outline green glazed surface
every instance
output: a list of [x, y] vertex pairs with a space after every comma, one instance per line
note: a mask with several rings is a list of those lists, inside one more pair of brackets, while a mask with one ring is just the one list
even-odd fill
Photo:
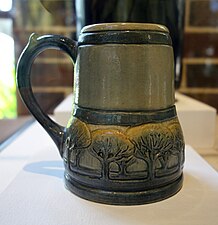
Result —
[[103, 45], [87, 45], [79, 47], [77, 61], [75, 67], [75, 81], [74, 85], [75, 93], [75, 103], [82, 107], [107, 110], [153, 110], [165, 108], [174, 105], [174, 95], [173, 52], [171, 46], [163, 45], [145, 45], [123, 44], [107, 44]]

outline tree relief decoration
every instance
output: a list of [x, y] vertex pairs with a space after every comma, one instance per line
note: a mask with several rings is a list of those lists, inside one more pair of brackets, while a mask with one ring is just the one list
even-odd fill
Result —
[[177, 119], [173, 119], [169, 121], [158, 123], [151, 123], [127, 128], [126, 130], [113, 126], [105, 126], [105, 129], [92, 125], [92, 127], [76, 118], [72, 121], [72, 125], [68, 127], [68, 137], [65, 143], [65, 148], [64, 157], [69, 169], [73, 172], [87, 176], [97, 177], [106, 181], [111, 180], [151, 180], [151, 181], [178, 173], [182, 168], [184, 161], [184, 143], [180, 125]]
[[79, 166], [79, 162], [80, 156], [86, 149], [91, 143], [91, 134], [89, 130], [87, 125], [83, 122], [76, 118], [73, 119], [72, 124], [67, 130], [67, 132], [68, 136], [65, 142], [65, 149], [63, 157], [64, 157], [68, 164], [69, 167], [70, 165], [75, 168], [78, 168]]
[[148, 166], [149, 179], [152, 180], [156, 177], [161, 176], [161, 173], [168, 175], [168, 164], [171, 159], [172, 152], [174, 140], [173, 134], [171, 132], [167, 127], [161, 126], [158, 124], [146, 124], [139, 127], [141, 128], [136, 127], [134, 128], [130, 128], [127, 133], [131, 138], [132, 141], [136, 147], [136, 156], [147, 162]]
[[179, 123], [178, 119], [176, 119], [172, 121], [173, 122], [169, 124], [169, 128], [174, 135], [174, 141], [173, 150], [173, 154], [178, 156], [178, 161], [180, 164], [180, 169], [182, 169], [184, 164], [185, 158], [185, 152], [184, 154], [185, 146], [184, 139], [181, 127]]
[[133, 145], [126, 136], [126, 135], [119, 131], [115, 130], [97, 130], [92, 133], [93, 142], [89, 148], [91, 154], [98, 159], [101, 163], [102, 178], [105, 179], [113, 178], [116, 179], [123, 179], [127, 177], [126, 175], [127, 171], [126, 170], [127, 166], [131, 164], [133, 156], [134, 151], [134, 147]]

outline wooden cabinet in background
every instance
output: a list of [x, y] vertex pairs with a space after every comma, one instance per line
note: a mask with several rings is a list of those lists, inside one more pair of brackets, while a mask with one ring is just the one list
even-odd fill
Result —
[[[36, 33], [40, 35], [47, 34], [56, 34], [65, 36], [71, 38], [75, 38], [76, 29], [75, 24], [74, 1], [70, 0], [46, 0], [36, 1], [16, 0], [14, 3], [14, 24], [13, 28], [15, 45], [15, 55], [16, 63], [23, 49], [27, 43], [31, 33]], [[31, 80], [33, 88], [34, 94], [39, 104], [46, 113], [52, 113], [54, 108], [70, 93], [72, 92], [73, 82], [73, 66], [69, 57], [63, 52], [56, 50], [46, 50], [37, 57], [32, 67]], [[29, 113], [20, 99], [19, 94], [17, 96], [17, 107], [18, 115], [23, 115]]]
[[179, 90], [183, 93], [195, 98], [208, 104], [218, 109], [218, 25], [218, 0], [186, 0], [185, 21], [184, 40], [183, 63], [183, 68], [182, 81], [181, 86]]

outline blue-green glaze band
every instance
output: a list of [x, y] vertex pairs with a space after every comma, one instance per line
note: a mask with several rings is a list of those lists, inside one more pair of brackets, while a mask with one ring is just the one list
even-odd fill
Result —
[[151, 111], [129, 112], [108, 111], [89, 109], [83, 108], [76, 106], [75, 107], [74, 112], [74, 116], [81, 120], [82, 121], [91, 124], [111, 125], [128, 126], [133, 126], [154, 122], [161, 122], [169, 120], [175, 118], [177, 115], [175, 106], [170, 107], [166, 109], [157, 110]]
[[102, 32], [97, 32], [83, 33], [79, 36], [78, 45], [99, 44], [155, 44], [168, 45], [172, 46], [172, 41], [170, 36], [169, 33], [164, 32], [150, 31], [144, 31], [136, 30], [138, 31], [130, 30], [132, 31], [125, 30], [127, 31], [109, 31], [105, 32], [101, 31]]

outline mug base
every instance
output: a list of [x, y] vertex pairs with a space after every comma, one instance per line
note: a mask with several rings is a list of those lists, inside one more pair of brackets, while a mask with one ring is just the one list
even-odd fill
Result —
[[183, 174], [173, 182], [168, 184], [164, 186], [153, 189], [141, 191], [132, 191], [134, 192], [127, 191], [123, 192], [119, 191], [111, 191], [99, 189], [92, 188], [81, 184], [74, 180], [65, 172], [65, 185], [67, 189], [76, 195], [84, 199], [99, 203], [107, 204], [112, 205], [138, 205], [152, 203], [160, 201], [168, 198], [174, 195], [182, 188], [183, 180]]

